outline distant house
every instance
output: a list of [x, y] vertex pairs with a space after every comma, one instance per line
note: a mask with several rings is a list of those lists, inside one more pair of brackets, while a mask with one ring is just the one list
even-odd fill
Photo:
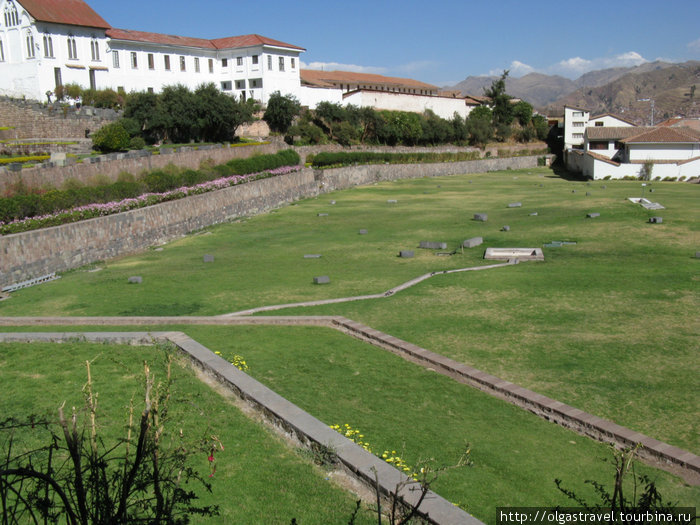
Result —
[[468, 116], [469, 112], [481, 103], [471, 97], [457, 96], [453, 93], [440, 93], [438, 87], [417, 80], [362, 73], [338, 71], [301, 70], [301, 104], [313, 109], [321, 102], [329, 102], [344, 105], [354, 105], [360, 107], [370, 107], [381, 110], [392, 110], [424, 113], [428, 109], [444, 119], [451, 119], [457, 112], [462, 118]]
[[652, 173], [654, 178], [681, 177], [687, 178], [700, 176], [700, 133], [688, 128], [654, 127], [612, 127], [610, 128], [587, 128], [585, 140], [585, 148], [581, 155], [581, 172], [586, 176], [594, 179], [611, 178], [621, 178], [627, 176], [637, 177], [641, 175], [644, 164], [653, 163]]
[[274, 91], [300, 97], [300, 55], [304, 48], [259, 35], [246, 35], [211, 40], [113, 28], [83, 0], [0, 0], [0, 95], [42, 100], [57, 87], [71, 83], [95, 89], [107, 88], [159, 92], [165, 85], [183, 84], [191, 88], [211, 81], [224, 92], [244, 98], [252, 98], [265, 102]]
[[582, 149], [584, 144], [584, 135], [587, 128], [592, 127], [627, 127], [634, 126], [634, 123], [619, 116], [609, 113], [599, 115], [591, 117], [589, 111], [582, 108], [571, 106], [566, 106], [564, 116], [564, 150], [577, 149]]

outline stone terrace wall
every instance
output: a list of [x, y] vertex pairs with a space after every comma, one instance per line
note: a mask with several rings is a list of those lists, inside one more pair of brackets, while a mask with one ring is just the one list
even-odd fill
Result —
[[524, 169], [536, 167], [538, 156], [500, 158], [448, 163], [420, 164], [388, 164], [366, 165], [320, 170], [315, 170], [316, 178], [323, 192], [344, 189], [358, 185], [368, 184], [379, 181], [466, 174], [509, 169]]
[[24, 101], [5, 98], [0, 98], [0, 127], [10, 127], [14, 129], [0, 130], [0, 140], [6, 140], [30, 138], [62, 139], [85, 138], [85, 130], [96, 131], [104, 125], [113, 121], [117, 118], [117, 113], [111, 110], [102, 110], [84, 107], [79, 109], [74, 107], [48, 106], [35, 102]]
[[79, 267], [100, 260], [137, 252], [157, 244], [172, 240], [193, 231], [238, 217], [254, 215], [299, 199], [313, 197], [322, 193], [385, 180], [484, 172], [489, 170], [531, 168], [537, 166], [537, 157], [516, 157], [465, 162], [412, 165], [382, 165], [360, 166], [323, 170], [305, 169], [297, 173], [266, 179], [110, 216], [17, 234], [0, 236], [0, 286], [5, 286], [51, 273]]
[[92, 158], [81, 163], [62, 166], [43, 164], [14, 173], [7, 168], [0, 167], [0, 194], [9, 186], [17, 182], [20, 176], [25, 185], [31, 187], [59, 187], [69, 178], [88, 184], [95, 175], [104, 175], [115, 181], [122, 171], [137, 175], [144, 171], [160, 169], [170, 164], [185, 168], [199, 169], [201, 161], [209, 159], [216, 165], [225, 163], [233, 158], [247, 158], [254, 154], [268, 154], [275, 153], [281, 149], [280, 144], [261, 144], [259, 145], [228, 147], [219, 145], [202, 147], [196, 150], [190, 147], [178, 148], [176, 152], [169, 148], [162, 148], [168, 154], [152, 155], [146, 150], [134, 152], [110, 154]]
[[180, 237], [190, 232], [235, 218], [258, 214], [296, 200], [313, 195], [318, 191], [311, 169], [291, 174], [252, 182], [208, 193], [109, 216], [53, 227], [0, 237], [0, 287], [50, 273], [63, 271], [105, 259], [141, 251], [151, 246]]

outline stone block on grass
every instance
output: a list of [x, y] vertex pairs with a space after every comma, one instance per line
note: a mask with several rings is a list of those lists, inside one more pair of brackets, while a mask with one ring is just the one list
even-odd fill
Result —
[[466, 248], [472, 248], [480, 245], [484, 242], [482, 237], [474, 237], [463, 241], [462, 246]]
[[141, 284], [142, 282], [142, 277], [140, 276], [132, 276], [128, 278], [128, 283], [131, 284]]
[[510, 203], [508, 204], [508, 208], [517, 208], [522, 206], [522, 203], [520, 202], [513, 202], [515, 203]]
[[587, 218], [595, 218], [600, 216], [600, 213], [594, 212], [587, 214]]
[[210, 254], [205, 254], [203, 257], [203, 262], [206, 263], [210, 263], [214, 262], [214, 256]]
[[445, 249], [447, 248], [447, 244], [443, 242], [421, 241], [420, 240], [419, 246], [420, 248], [425, 249]]
[[473, 220], [482, 222], [486, 222], [488, 218], [487, 214], [483, 213], [477, 213], [473, 215]]
[[502, 231], [506, 232], [510, 231], [510, 226], [508, 225], [504, 225], [501, 230]]
[[359, 232], [360, 235], [366, 235], [368, 232], [368, 230], [364, 229], [360, 229]]
[[414, 256], [414, 251], [410, 250], [403, 250], [399, 252], [399, 257], [404, 258], [413, 258]]
[[330, 279], [329, 276], [318, 276], [313, 278], [314, 285], [315, 284], [326, 284], [330, 283]]
[[663, 222], [663, 218], [661, 217], [650, 217], [649, 219], [649, 223], [655, 224], [659, 224]]
[[322, 254], [305, 254], [303, 257], [306, 259], [315, 259], [323, 257], [320, 255]]

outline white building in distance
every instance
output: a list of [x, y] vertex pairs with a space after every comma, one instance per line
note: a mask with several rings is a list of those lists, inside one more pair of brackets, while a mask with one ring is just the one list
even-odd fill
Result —
[[320, 102], [329, 102], [345, 106], [370, 107], [379, 110], [405, 111], [422, 113], [428, 110], [445, 119], [452, 119], [455, 113], [465, 119], [474, 107], [481, 103], [472, 97], [448, 95], [440, 92], [438, 87], [417, 80], [345, 71], [324, 71], [303, 69], [301, 73], [301, 105], [314, 109]]
[[209, 40], [113, 28], [83, 0], [0, 0], [0, 95], [42, 100], [58, 86], [74, 83], [95, 89], [111, 88], [117, 90], [159, 92], [165, 85], [182, 84], [192, 89], [202, 84], [212, 82], [224, 92], [246, 99], [253, 98], [265, 103], [274, 91], [300, 98], [299, 56], [304, 48], [258, 35], [247, 35]]

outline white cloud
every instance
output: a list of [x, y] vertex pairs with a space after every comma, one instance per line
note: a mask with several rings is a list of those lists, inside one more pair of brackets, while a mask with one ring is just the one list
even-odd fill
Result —
[[509, 70], [511, 76], [516, 77], [520, 77], [526, 75], [535, 71], [535, 68], [529, 65], [516, 60], [511, 63]]
[[572, 78], [577, 77], [589, 71], [619, 67], [628, 67], [637, 66], [649, 61], [636, 51], [629, 51], [612, 57], [599, 57], [591, 59], [586, 59], [579, 57], [575, 57], [563, 60], [556, 64], [547, 68], [547, 72], [561, 75]]
[[416, 61], [401, 65], [395, 68], [398, 71], [404, 73], [413, 73], [438, 65], [433, 61], [425, 60], [423, 61]]
[[688, 43], [687, 46], [691, 51], [698, 53], [700, 53], [700, 38], [696, 40]]
[[386, 74], [386, 68], [382, 67], [368, 66], [363, 66], [352, 64], [345, 64], [334, 62], [315, 62], [307, 63], [301, 62], [301, 68], [306, 69], [332, 71], [330, 70], [350, 71], [363, 73], [382, 74]]

